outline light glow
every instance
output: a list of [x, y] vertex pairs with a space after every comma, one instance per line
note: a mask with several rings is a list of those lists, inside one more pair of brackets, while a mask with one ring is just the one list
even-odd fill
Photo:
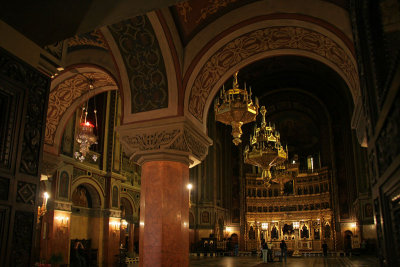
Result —
[[191, 190], [193, 187], [194, 186], [190, 183], [188, 184], [187, 185], [187, 189]]
[[262, 229], [264, 230], [268, 229], [268, 223], [262, 223]]

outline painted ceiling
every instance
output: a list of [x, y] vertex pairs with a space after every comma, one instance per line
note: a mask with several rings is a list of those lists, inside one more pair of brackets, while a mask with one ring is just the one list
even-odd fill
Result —
[[[218, 18], [235, 9], [239, 8], [243, 6], [261, 0], [190, 0], [186, 1], [180, 2], [175, 5], [170, 7], [170, 9], [180, 35], [181, 40], [184, 46], [200, 31]], [[332, 3], [345, 9], [349, 9], [349, 0], [323, 0]]]

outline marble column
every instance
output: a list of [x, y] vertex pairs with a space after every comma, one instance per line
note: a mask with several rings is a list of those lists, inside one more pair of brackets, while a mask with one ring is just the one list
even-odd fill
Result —
[[172, 266], [183, 267], [188, 266], [189, 236], [189, 193], [186, 187], [189, 176], [189, 165], [184, 163], [169, 161], [153, 161], [142, 164], [141, 204], [140, 207], [141, 211], [140, 216], [139, 266]]
[[213, 143], [205, 134], [185, 118], [181, 117], [162, 119], [156, 121], [119, 126], [120, 141], [130, 159], [142, 166], [139, 235], [139, 267], [161, 267], [166, 266], [187, 267], [189, 262], [189, 191], [186, 186], [189, 180], [189, 168], [201, 162], [208, 153], [208, 146]]

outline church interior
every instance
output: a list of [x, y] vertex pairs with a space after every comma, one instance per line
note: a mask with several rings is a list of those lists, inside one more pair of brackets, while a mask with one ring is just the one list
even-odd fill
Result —
[[321, 254], [325, 244], [331, 257], [374, 256], [379, 266], [400, 266], [400, 0], [216, 0], [78, 1], [68, 0], [59, 2], [13, 1], [0, 5], [0, 266], [97, 266], [125, 266], [130, 262], [142, 267], [172, 266], [183, 267], [193, 266], [192, 257], [253, 255], [259, 253], [264, 243], [271, 243], [279, 255], [282, 239], [286, 242], [289, 259]]

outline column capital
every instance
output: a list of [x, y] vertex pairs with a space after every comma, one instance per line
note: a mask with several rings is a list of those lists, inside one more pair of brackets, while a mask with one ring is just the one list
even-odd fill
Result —
[[132, 124], [123, 125], [117, 128], [120, 137], [120, 141], [131, 160], [141, 165], [147, 161], [159, 161], [165, 160], [182, 162], [192, 167], [200, 163], [205, 158], [208, 153], [208, 147], [212, 144], [212, 140], [204, 133], [185, 117], [171, 118]]

